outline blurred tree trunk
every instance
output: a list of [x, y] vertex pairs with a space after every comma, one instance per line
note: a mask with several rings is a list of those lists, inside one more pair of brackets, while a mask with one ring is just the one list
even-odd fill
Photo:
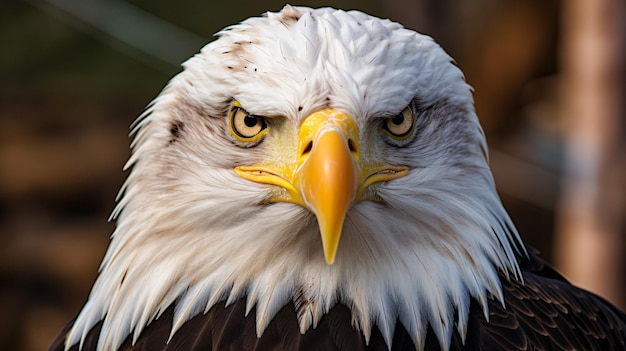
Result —
[[624, 256], [625, 247], [624, 230], [626, 183], [624, 177], [624, 119], [626, 112], [623, 99], [626, 95], [624, 84], [624, 70], [626, 39], [624, 25], [626, 8], [623, 0], [570, 0], [562, 2], [561, 92], [562, 114], [565, 136], [566, 160], [555, 242], [556, 265], [572, 282], [605, 297], [622, 308], [626, 306], [623, 294]]

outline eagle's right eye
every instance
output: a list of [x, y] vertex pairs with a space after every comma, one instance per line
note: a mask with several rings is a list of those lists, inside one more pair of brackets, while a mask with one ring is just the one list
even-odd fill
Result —
[[230, 110], [229, 117], [229, 121], [231, 133], [237, 140], [244, 142], [251, 142], [259, 140], [267, 131], [267, 125], [264, 117], [248, 113], [246, 110], [241, 107], [238, 103], [234, 103]]

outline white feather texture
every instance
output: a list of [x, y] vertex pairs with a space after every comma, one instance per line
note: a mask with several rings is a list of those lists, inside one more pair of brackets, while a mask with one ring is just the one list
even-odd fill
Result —
[[[432, 39], [396, 24], [355, 11], [345, 12], [329, 8], [315, 9], [287, 6], [280, 12], [250, 19], [219, 32], [219, 37], [182, 65], [185, 70], [173, 79], [136, 123], [133, 153], [126, 168], [132, 168], [113, 215], [118, 224], [88, 300], [67, 337], [67, 348], [83, 341], [93, 325], [103, 320], [98, 349], [116, 349], [130, 334], [135, 341], [144, 328], [171, 304], [176, 303], [172, 334], [189, 319], [223, 301], [231, 303], [245, 295], [249, 311], [256, 307], [257, 333], [260, 337], [275, 313], [300, 291], [308, 302], [305, 313], [299, 313], [301, 333], [313, 328], [323, 315], [338, 302], [351, 308], [354, 326], [368, 337], [375, 324], [390, 346], [397, 318], [405, 326], [418, 348], [422, 349], [429, 323], [446, 351], [454, 327], [464, 336], [470, 299], [479, 300], [486, 312], [487, 295], [501, 296], [498, 270], [522, 279], [515, 259], [522, 244], [497, 195], [487, 161], [485, 139], [474, 112], [472, 96], [460, 70]], [[329, 106], [353, 115], [359, 125], [364, 154], [411, 168], [407, 176], [371, 187], [380, 201], [362, 201], [348, 211], [335, 263], [329, 266], [324, 259], [316, 218], [308, 210], [291, 203], [265, 203], [273, 187], [244, 180], [233, 171], [234, 166], [256, 163], [289, 151], [300, 121], [310, 113]], [[234, 98], [251, 113], [271, 117], [276, 127], [258, 146], [239, 146], [228, 133], [227, 109]], [[413, 101], [421, 107], [416, 136], [403, 147], [391, 145], [380, 131], [378, 119], [398, 113]]]

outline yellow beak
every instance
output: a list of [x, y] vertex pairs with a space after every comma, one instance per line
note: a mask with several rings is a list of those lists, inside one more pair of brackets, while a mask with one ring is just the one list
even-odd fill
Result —
[[306, 207], [316, 215], [321, 235], [325, 258], [329, 264], [333, 264], [338, 246], [345, 216], [349, 208], [355, 200], [357, 189], [361, 176], [360, 168], [354, 159], [359, 157], [357, 150], [350, 150], [350, 144], [354, 145], [355, 140], [358, 136], [358, 130], [354, 121], [346, 115], [332, 110], [324, 110], [310, 116], [305, 120], [300, 129], [300, 141], [304, 143], [304, 149], [301, 153], [302, 162], [294, 185], [299, 189]]
[[345, 217], [349, 209], [355, 202], [360, 201], [365, 188], [373, 183], [397, 178], [407, 174], [409, 168], [402, 166], [393, 166], [377, 162], [369, 162], [365, 165], [361, 165], [361, 159], [358, 127], [353, 118], [342, 112], [332, 109], [326, 109], [311, 114], [304, 119], [299, 129], [298, 152], [295, 164], [266, 164], [255, 166], [239, 166], [234, 169], [242, 177], [252, 181], [280, 186], [287, 191], [276, 195], [271, 201], [281, 201], [294, 203], [303, 206], [316, 215], [320, 231], [325, 259], [329, 265], [334, 262], [338, 247]]

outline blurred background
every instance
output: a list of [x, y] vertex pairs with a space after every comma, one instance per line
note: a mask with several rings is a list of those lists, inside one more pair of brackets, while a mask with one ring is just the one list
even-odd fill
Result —
[[[282, 1], [43, 0], [3, 0], [0, 6], [0, 233], [0, 350], [44, 350], [66, 322], [72, 318], [85, 301], [114, 226], [106, 221], [125, 175], [121, 167], [129, 155], [128, 126], [179, 69], [179, 64], [200, 49], [221, 28], [269, 10], [281, 10]], [[336, 7], [359, 10], [401, 22], [406, 26], [435, 37], [456, 60], [475, 90], [476, 107], [490, 146], [491, 164], [501, 197], [526, 242], [540, 250], [543, 258], [556, 265], [570, 280], [600, 294], [624, 309], [625, 305], [626, 131], [625, 86], [626, 12], [623, 0], [487, 0], [463, 1], [441, 0], [339, 0], [335, 1], [301, 1], [299, 5]]]

